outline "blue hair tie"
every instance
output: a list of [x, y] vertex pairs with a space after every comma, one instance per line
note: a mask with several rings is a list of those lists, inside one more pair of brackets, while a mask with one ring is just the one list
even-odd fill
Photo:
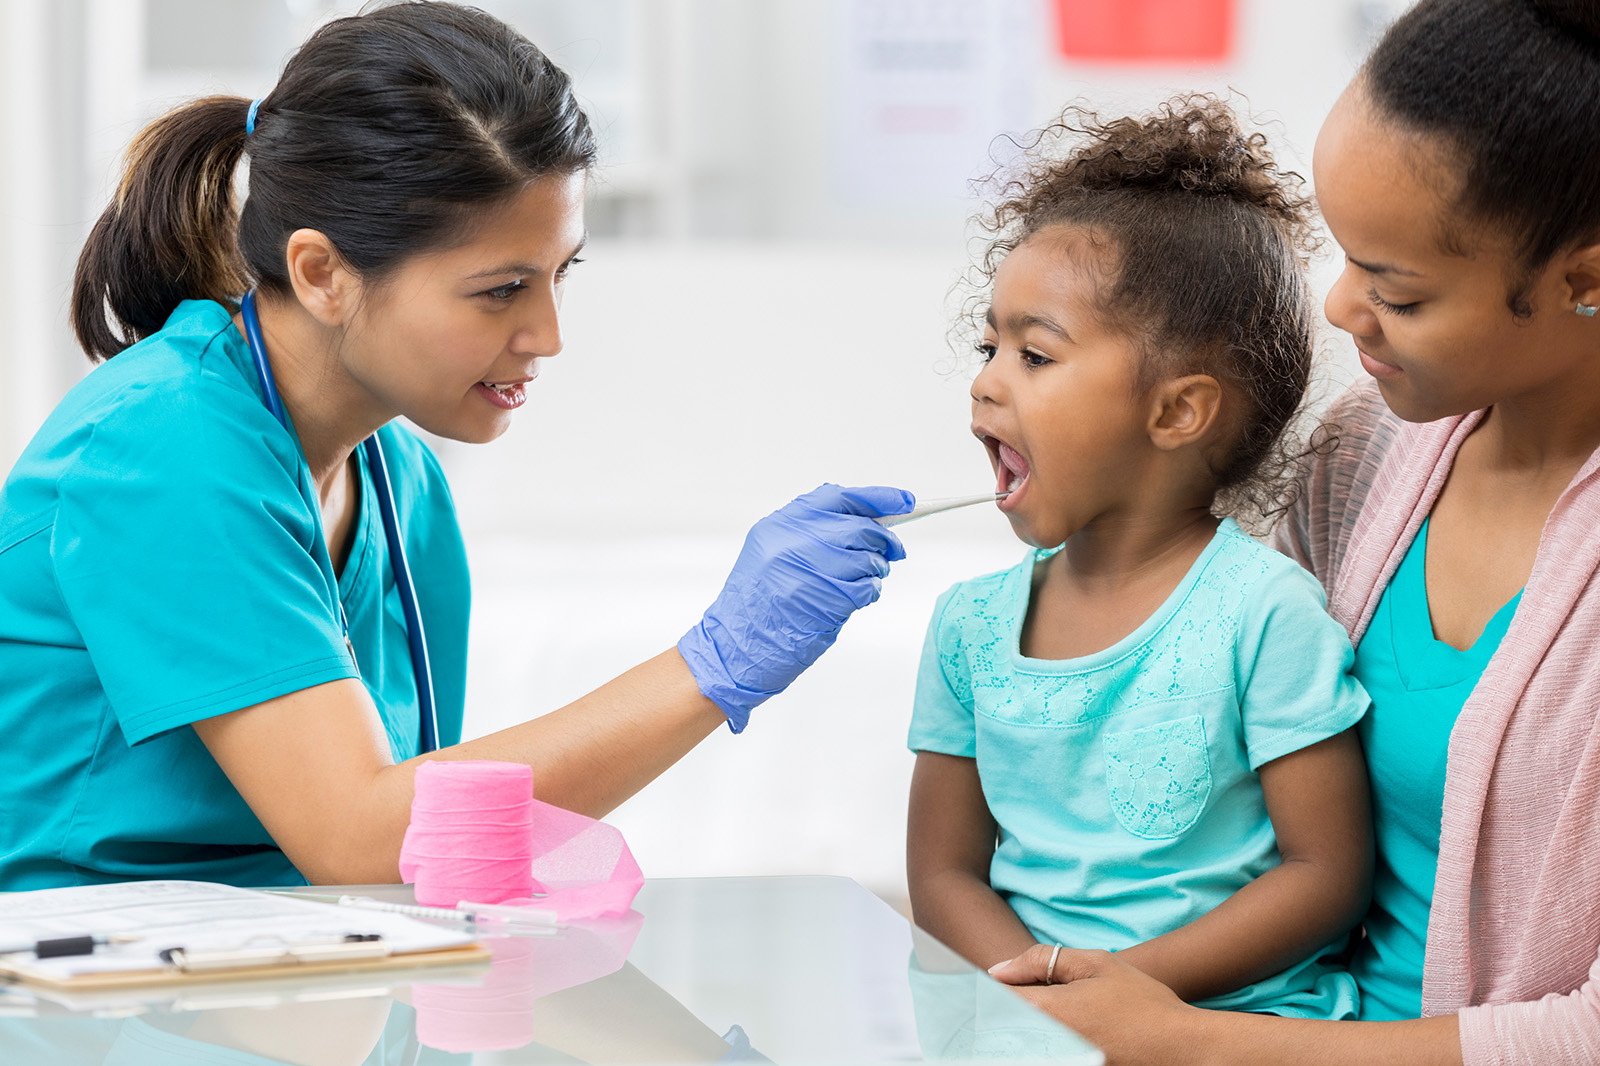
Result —
[[247, 136], [253, 133], [256, 124], [257, 114], [264, 98], [257, 98], [251, 103], [247, 113], [245, 125], [245, 131]]

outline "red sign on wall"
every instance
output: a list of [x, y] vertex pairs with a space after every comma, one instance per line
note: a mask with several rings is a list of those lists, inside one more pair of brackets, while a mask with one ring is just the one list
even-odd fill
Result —
[[1059, 51], [1067, 58], [1108, 62], [1206, 62], [1227, 59], [1233, 47], [1234, 0], [1055, 0]]

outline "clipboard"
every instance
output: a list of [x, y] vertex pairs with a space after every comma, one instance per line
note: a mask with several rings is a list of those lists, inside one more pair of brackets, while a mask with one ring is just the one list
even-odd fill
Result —
[[408, 965], [372, 973], [345, 970], [293, 971], [268, 971], [266, 975], [236, 974], [217, 980], [138, 983], [95, 988], [64, 988], [36, 983], [0, 981], [0, 1019], [75, 1016], [122, 1018], [157, 1012], [171, 1014], [230, 1008], [266, 1009], [294, 1003], [339, 1001], [391, 996], [398, 990], [423, 980], [436, 987], [477, 987], [488, 970], [488, 962], [475, 959], [451, 965]]
[[27, 952], [0, 956], [0, 980], [65, 991], [110, 991], [162, 985], [337, 973], [362, 973], [484, 962], [491, 957], [473, 933], [391, 913], [360, 911], [206, 882], [152, 881], [41, 890], [0, 896], [0, 937], [9, 942], [87, 933], [138, 937], [135, 941], [103, 948], [88, 955], [40, 959]]

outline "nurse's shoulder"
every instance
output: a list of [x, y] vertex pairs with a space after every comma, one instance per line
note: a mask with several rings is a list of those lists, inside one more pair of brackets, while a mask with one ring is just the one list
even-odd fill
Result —
[[73, 421], [97, 427], [107, 421], [165, 424], [176, 421], [175, 429], [233, 420], [244, 411], [262, 416], [246, 419], [239, 428], [252, 431], [275, 423], [264, 408], [247, 347], [227, 308], [211, 300], [184, 300], [172, 311], [163, 328], [103, 362], [73, 388], [44, 428], [48, 430], [59, 424], [63, 436], [70, 434]]
[[83, 477], [98, 481], [119, 479], [147, 484], [162, 477], [182, 477], [203, 467], [214, 475], [241, 458], [247, 468], [261, 462], [292, 471], [299, 462], [296, 445], [263, 407], [246, 346], [225, 306], [208, 300], [185, 300], [172, 312], [163, 328], [100, 364], [68, 392], [25, 449], [0, 492], [0, 543], [11, 530], [51, 509], [64, 482]]

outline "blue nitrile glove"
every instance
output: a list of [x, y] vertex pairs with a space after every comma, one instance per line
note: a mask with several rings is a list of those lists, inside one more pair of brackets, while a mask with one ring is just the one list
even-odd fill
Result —
[[751, 529], [723, 590], [699, 622], [676, 645], [703, 693], [726, 713], [733, 733], [743, 731], [752, 708], [782, 691], [831, 645], [852, 612], [877, 600], [890, 563], [905, 558], [904, 548], [895, 534], [871, 519], [907, 512], [916, 502], [910, 492], [888, 487], [846, 488], [827, 483], [760, 520]]

